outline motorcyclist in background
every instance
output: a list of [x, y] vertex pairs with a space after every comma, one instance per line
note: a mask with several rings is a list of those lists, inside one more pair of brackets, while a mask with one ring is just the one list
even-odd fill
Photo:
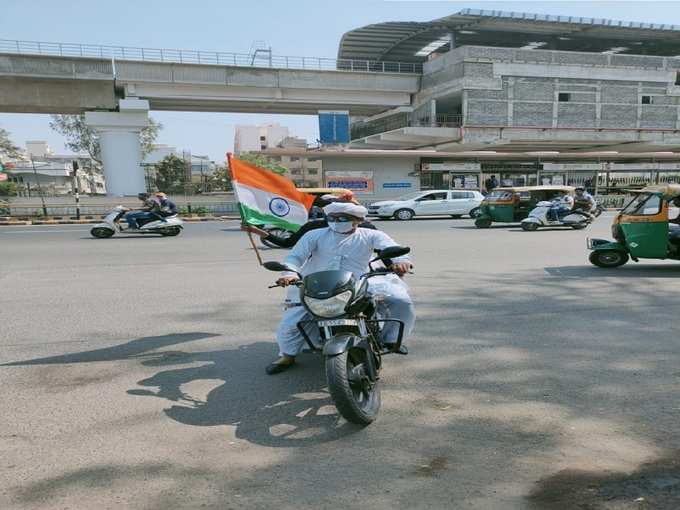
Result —
[[138, 220], [157, 218], [159, 217], [160, 207], [160, 203], [152, 198], [148, 193], [138, 193], [137, 197], [143, 203], [143, 207], [131, 209], [124, 216], [128, 224], [128, 229], [139, 229]]
[[578, 209], [583, 213], [587, 215], [592, 219], [596, 218], [593, 214], [597, 207], [597, 203], [592, 195], [588, 193], [584, 187], [576, 187], [575, 190], [574, 205], [574, 209]]
[[548, 218], [552, 221], [559, 221], [561, 217], [569, 213], [573, 209], [574, 205], [574, 198], [566, 192], [562, 192], [552, 200], [553, 204], [548, 212]]

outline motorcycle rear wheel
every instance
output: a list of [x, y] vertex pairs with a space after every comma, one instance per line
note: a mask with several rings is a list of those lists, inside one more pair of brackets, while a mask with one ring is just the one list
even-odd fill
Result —
[[[368, 425], [376, 419], [381, 403], [381, 396], [379, 382], [374, 383], [369, 390], [361, 381], [357, 380], [356, 374], [361, 370], [362, 363], [358, 361], [362, 353], [360, 349], [352, 349], [338, 355], [326, 358], [325, 364], [327, 381], [330, 394], [340, 414], [349, 422], [362, 425]], [[360, 351], [355, 354], [351, 351]]]
[[181, 230], [181, 228], [177, 226], [173, 226], [169, 227], [166, 227], [161, 230], [161, 235], [164, 236], [176, 236], [180, 234]]

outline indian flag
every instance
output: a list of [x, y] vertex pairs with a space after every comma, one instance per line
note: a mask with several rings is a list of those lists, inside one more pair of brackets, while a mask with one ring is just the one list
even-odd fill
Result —
[[248, 224], [259, 225], [265, 224], [279, 227], [292, 231], [296, 231], [308, 221], [308, 212], [311, 207], [315, 197], [297, 190], [293, 182], [270, 171], [232, 157], [228, 156], [233, 185], [239, 204], [239, 209], [243, 222]]

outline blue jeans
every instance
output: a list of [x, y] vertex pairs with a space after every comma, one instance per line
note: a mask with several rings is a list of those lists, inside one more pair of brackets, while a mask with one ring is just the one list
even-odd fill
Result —
[[572, 209], [566, 205], [557, 205], [559, 206], [552, 207], [549, 212], [549, 218], [553, 221], [559, 221], [560, 217], [565, 215]]
[[126, 213], [125, 218], [127, 221], [129, 228], [134, 229], [138, 229], [137, 220], [138, 219], [153, 218], [157, 216], [151, 212], [145, 211], [138, 211]]

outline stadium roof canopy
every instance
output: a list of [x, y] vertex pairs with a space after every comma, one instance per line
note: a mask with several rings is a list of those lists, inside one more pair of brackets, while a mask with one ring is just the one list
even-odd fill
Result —
[[445, 51], [450, 49], [452, 38], [454, 47], [466, 45], [571, 51], [600, 52], [645, 55], [680, 56], [680, 26], [675, 25], [620, 21], [569, 16], [561, 16], [490, 10], [465, 9], [455, 14], [427, 22], [388, 22], [364, 26], [345, 33], [341, 39], [338, 54], [338, 59], [354, 59], [403, 62], [424, 62], [433, 51]]

